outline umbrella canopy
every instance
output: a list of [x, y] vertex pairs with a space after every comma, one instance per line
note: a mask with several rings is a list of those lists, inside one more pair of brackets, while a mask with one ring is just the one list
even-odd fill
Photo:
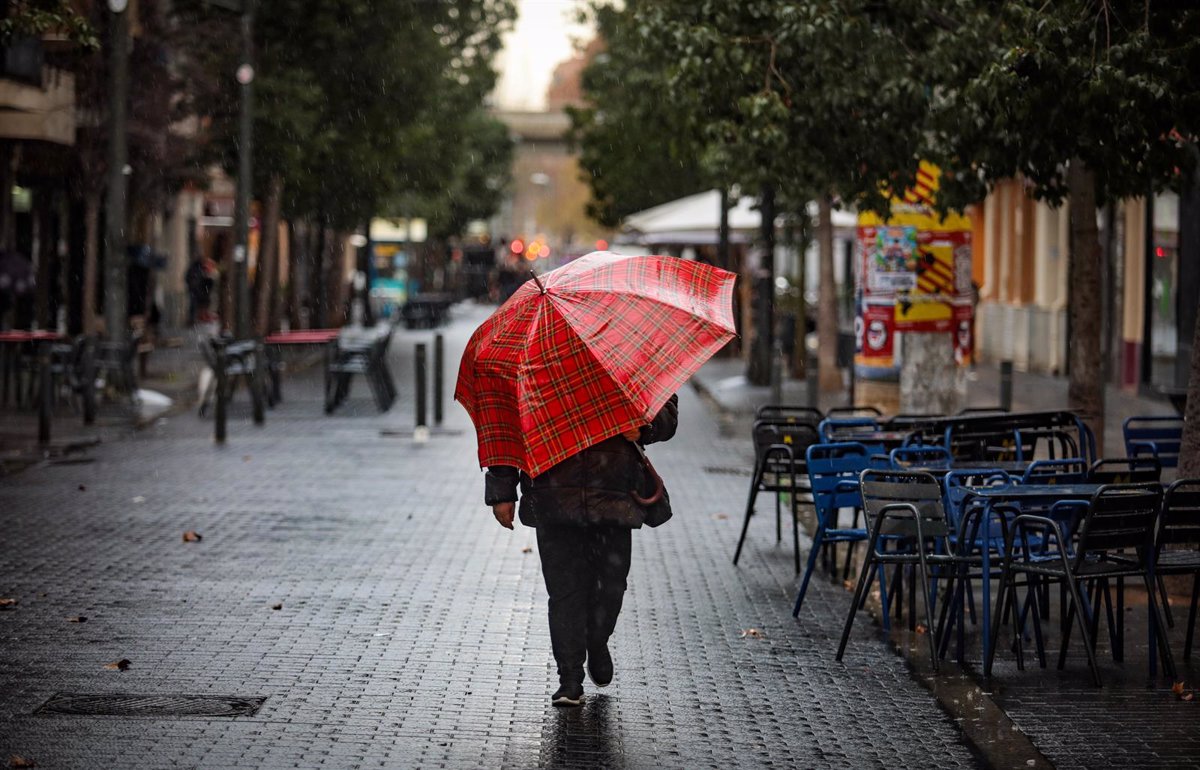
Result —
[[534, 476], [591, 445], [649, 423], [668, 399], [701, 365], [735, 335], [732, 307], [733, 273], [700, 263], [664, 256], [625, 256], [595, 251], [526, 283], [472, 335], [461, 362], [455, 397], [468, 410], [477, 430], [480, 466], [503, 465], [515, 466]]

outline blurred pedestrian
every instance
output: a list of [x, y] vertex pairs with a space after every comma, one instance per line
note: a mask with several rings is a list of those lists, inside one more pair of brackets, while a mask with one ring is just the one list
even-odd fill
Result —
[[673, 394], [651, 423], [638, 430], [604, 440], [560, 462], [533, 478], [509, 466], [489, 466], [486, 476], [485, 499], [499, 524], [512, 530], [520, 485], [520, 522], [535, 529], [543, 575], [549, 597], [548, 611], [550, 635], [560, 686], [551, 698], [555, 706], [577, 706], [582, 703], [585, 662], [588, 676], [597, 687], [607, 686], [614, 677], [614, 665], [608, 644], [621, 609], [631, 561], [631, 532], [645, 523], [654, 526], [670, 516], [669, 501], [665, 496], [647, 505], [631, 496], [631, 490], [645, 490], [654, 483], [642, 458], [641, 446], [670, 439], [676, 432], [678, 420], [678, 397]]
[[211, 310], [212, 297], [220, 272], [216, 263], [205, 255], [197, 254], [186, 272], [185, 279], [189, 293], [190, 321], [193, 325], [211, 326], [217, 320]]

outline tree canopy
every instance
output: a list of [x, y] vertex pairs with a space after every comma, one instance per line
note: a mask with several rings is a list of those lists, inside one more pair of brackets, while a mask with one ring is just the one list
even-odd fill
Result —
[[[478, 124], [489, 120], [479, 110], [495, 79], [492, 62], [504, 30], [515, 14], [511, 0], [456, 0], [439, 3], [357, 0], [260, 0], [255, 29], [256, 56], [255, 153], [256, 189], [263, 190], [271, 175], [284, 180], [284, 209], [293, 216], [320, 216], [333, 227], [354, 227], [401, 198], [420, 199], [429, 206], [448, 205], [447, 186], [462, 173], [460, 165], [478, 156], [478, 150], [462, 140], [488, 131], [445, 130], [450, 123]], [[227, 88], [217, 95], [211, 109], [214, 136], [227, 168], [233, 169], [236, 150], [237, 89]], [[234, 34], [230, 44], [211, 55], [232, 79], [239, 51]], [[220, 12], [198, 7], [197, 13], [212, 15]]]
[[688, 101], [691, 93], [670, 91], [668, 84], [671, 61], [663, 48], [641, 34], [638, 12], [643, 3], [630, 1], [621, 10], [604, 3], [595, 4], [589, 12], [603, 46], [584, 70], [581, 83], [586, 105], [566, 109], [572, 120], [572, 140], [579, 149], [579, 163], [592, 193], [585, 212], [603, 226], [614, 227], [628, 214], [712, 187], [714, 179], [701, 160], [704, 149], [698, 114], [700, 104]]

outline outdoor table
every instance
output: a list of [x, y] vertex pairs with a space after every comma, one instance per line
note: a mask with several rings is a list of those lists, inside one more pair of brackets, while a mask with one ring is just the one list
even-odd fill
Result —
[[277, 403], [282, 401], [279, 353], [281, 347], [295, 345], [317, 345], [328, 346], [339, 338], [341, 330], [334, 328], [301, 330], [274, 333], [264, 338], [267, 362], [267, 371], [270, 379], [272, 400]]
[[851, 428], [843, 430], [835, 430], [831, 432], [831, 439], [836, 442], [857, 442], [863, 444], [873, 451], [880, 449], [887, 451], [902, 446], [911, 434], [910, 432], [894, 430], [856, 430]]
[[[982, 545], [981, 549], [982, 563], [981, 573], [983, 652], [985, 661], [990, 653], [991, 596], [990, 591], [990, 552], [992, 509], [1000, 503], [1012, 503], [1019, 507], [1037, 505], [1043, 507], [1066, 501], [1088, 501], [1102, 485], [1093, 483], [1071, 484], [1014, 484], [973, 489], [969, 490], [969, 496], [982, 499], [986, 502], [982, 525]], [[1065, 537], [1069, 537], [1070, 533], [1063, 532]]]
[[0, 378], [3, 382], [0, 397], [2, 403], [7, 405], [9, 392], [10, 381], [19, 353], [20, 345], [33, 343], [37, 362], [40, 391], [38, 415], [39, 431], [39, 443], [46, 444], [50, 439], [50, 412], [51, 406], [50, 377], [50, 344], [64, 339], [64, 335], [48, 330], [35, 331], [11, 330], [0, 332], [0, 345], [4, 348], [0, 352]]

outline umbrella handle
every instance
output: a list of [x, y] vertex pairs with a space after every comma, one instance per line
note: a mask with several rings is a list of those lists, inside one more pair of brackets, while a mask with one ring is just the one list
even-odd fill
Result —
[[665, 486], [663, 481], [656, 471], [649, 459], [640, 445], [632, 442], [638, 450], [644, 464], [654, 480], [656, 487], [654, 492], [648, 497], [643, 497], [638, 494], [636, 490], [631, 490], [630, 495], [640, 506], [647, 507], [653, 505], [661, 500], [665, 491]]

